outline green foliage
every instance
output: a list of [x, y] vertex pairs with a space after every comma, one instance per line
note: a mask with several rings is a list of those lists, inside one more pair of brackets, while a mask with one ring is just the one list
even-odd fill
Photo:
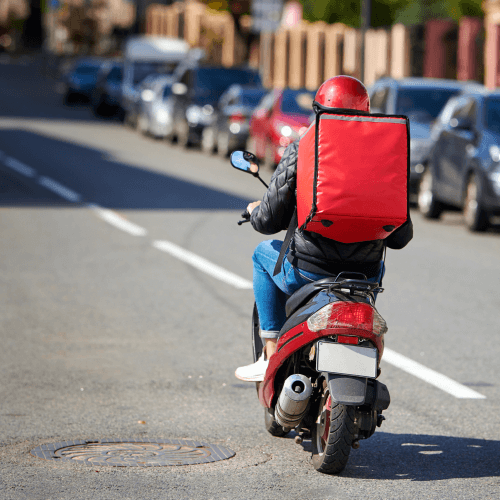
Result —
[[[457, 21], [464, 16], [479, 17], [483, 16], [481, 5], [482, 0], [372, 0], [371, 26], [375, 27], [388, 26], [398, 22], [406, 24], [418, 24], [432, 18], [451, 18]], [[350, 26], [359, 27], [360, 23], [361, 4], [362, 0], [300, 0], [304, 9], [304, 18], [312, 22], [321, 20], [330, 23], [341, 22]]]
[[[300, 0], [303, 6], [305, 19], [312, 22], [321, 20], [330, 23], [340, 22], [357, 28], [360, 24], [361, 4], [361, 0], [352, 0], [348, 1], [338, 0]], [[372, 8], [371, 25], [376, 27], [381, 26], [387, 26], [393, 24], [398, 10], [404, 8], [412, 0], [372, 0]]]
[[461, 17], [465, 16], [476, 17], [483, 17], [483, 12], [481, 6], [481, 0], [412, 0], [405, 9], [400, 10], [396, 17], [396, 21], [406, 24], [417, 24], [433, 18], [450, 18], [459, 21]]

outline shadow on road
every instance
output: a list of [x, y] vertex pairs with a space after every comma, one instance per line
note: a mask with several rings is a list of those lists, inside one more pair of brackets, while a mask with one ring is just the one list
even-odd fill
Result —
[[63, 94], [60, 82], [55, 79], [53, 74], [48, 72], [40, 59], [24, 64], [0, 64], [0, 91], [2, 98], [0, 113], [0, 118], [28, 118], [50, 120], [63, 120], [96, 121], [88, 106], [82, 106], [77, 103], [73, 106], [64, 106], [63, 101]]
[[[347, 466], [341, 476], [345, 477], [363, 479], [384, 479], [393, 480], [402, 479], [416, 481], [431, 481], [447, 479], [462, 478], [500, 477], [500, 441], [456, 437], [410, 434], [393, 434], [381, 432], [377, 432], [367, 441], [360, 441], [361, 446], [359, 450], [351, 450], [350, 458]], [[311, 452], [311, 441], [304, 441], [303, 446], [305, 451]]]
[[[108, 208], [142, 210], [243, 210], [251, 200], [240, 197], [200, 184], [184, 180], [164, 173], [114, 161], [106, 151], [90, 148], [44, 136], [30, 131], [14, 129], [0, 129], [0, 150], [14, 147], [19, 161], [35, 169], [82, 196], [82, 202], [92, 202]], [[41, 188], [35, 189], [40, 178], [26, 179], [0, 162], [0, 181], [9, 178], [9, 182], [1, 182], [0, 197], [0, 205], [7, 206], [56, 204], [58, 200]], [[167, 147], [165, 161], [169, 162]], [[25, 184], [32, 185], [31, 189], [24, 187]]]

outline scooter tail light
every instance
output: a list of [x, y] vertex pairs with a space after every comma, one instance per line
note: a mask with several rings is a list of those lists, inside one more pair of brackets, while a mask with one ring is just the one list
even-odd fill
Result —
[[380, 317], [377, 320], [377, 328], [382, 333], [385, 322], [382, 318], [371, 305], [362, 303], [340, 302], [329, 304], [310, 316], [307, 321], [310, 331], [318, 331], [326, 329], [345, 328], [350, 328], [370, 331], [374, 331], [375, 313]]
[[383, 336], [388, 330], [387, 324], [383, 317], [379, 314], [377, 310], [374, 309], [373, 318], [373, 333], [378, 336]]
[[312, 331], [317, 332], [328, 328], [328, 324], [333, 307], [334, 304], [328, 304], [328, 305], [320, 309], [310, 316], [307, 321], [308, 328]]

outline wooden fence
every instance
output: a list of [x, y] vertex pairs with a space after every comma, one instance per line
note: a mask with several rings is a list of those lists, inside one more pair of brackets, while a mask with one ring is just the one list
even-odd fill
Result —
[[[421, 76], [457, 78], [463, 80], [482, 79], [482, 57], [476, 57], [484, 51], [481, 42], [482, 29], [481, 20], [464, 18], [459, 26], [447, 20], [432, 20], [421, 31], [399, 24], [386, 29], [373, 29], [366, 31], [363, 55], [363, 35], [361, 31], [341, 24], [311, 23], [304, 21], [290, 28], [282, 28], [275, 33], [261, 34], [259, 47], [251, 47], [249, 64], [261, 69], [265, 86], [317, 89], [324, 80], [339, 74], [345, 74], [364, 79], [364, 84], [369, 85], [382, 76], [401, 78], [409, 76]], [[218, 12], [195, 0], [188, 0], [170, 5], [150, 5], [147, 14], [147, 34], [180, 37], [186, 39], [191, 46], [205, 49], [209, 62], [230, 66], [243, 63], [247, 52], [244, 42], [238, 35], [232, 16], [227, 12]], [[251, 19], [247, 18], [247, 29], [250, 29]]]

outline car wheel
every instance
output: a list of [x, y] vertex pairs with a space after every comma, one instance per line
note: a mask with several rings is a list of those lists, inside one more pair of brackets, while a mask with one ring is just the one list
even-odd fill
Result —
[[75, 96], [72, 92], [68, 92], [64, 95], [63, 100], [63, 104], [68, 105], [70, 105], [74, 103], [76, 99], [75, 100]]
[[205, 127], [202, 132], [201, 144], [201, 148], [204, 153], [209, 154], [213, 154], [215, 147], [215, 132], [214, 128], [210, 127]]
[[226, 132], [222, 132], [218, 134], [217, 141], [217, 145], [218, 153], [221, 157], [226, 158], [229, 156], [230, 150], [230, 138], [228, 133]]
[[474, 174], [470, 176], [466, 189], [464, 201], [463, 212], [466, 225], [470, 231], [477, 232], [486, 230], [489, 224], [489, 218], [487, 213], [481, 205], [480, 194], [480, 187], [476, 176]]
[[183, 148], [187, 148], [190, 146], [189, 135], [189, 126], [187, 122], [182, 120], [179, 124], [177, 132], [177, 141], [179, 145]]
[[139, 132], [143, 135], [148, 135], [149, 130], [148, 121], [146, 117], [142, 114], [140, 114], [137, 121], [137, 127]]
[[432, 219], [436, 219], [440, 217], [443, 211], [443, 204], [436, 199], [433, 186], [434, 182], [433, 175], [430, 167], [427, 167], [421, 177], [418, 189], [418, 204], [419, 210], [425, 218]]

